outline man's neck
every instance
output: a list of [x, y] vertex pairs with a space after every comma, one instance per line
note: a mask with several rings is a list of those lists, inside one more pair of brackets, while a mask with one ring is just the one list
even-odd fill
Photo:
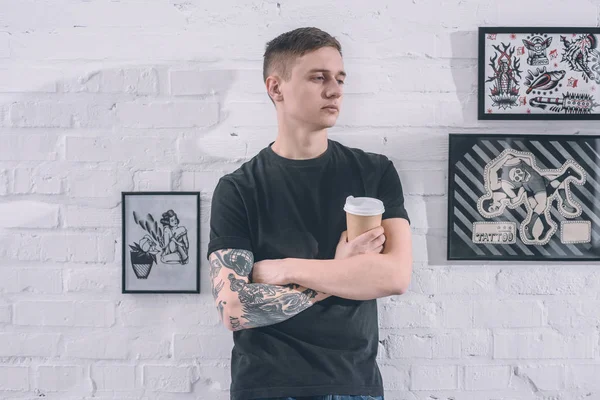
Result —
[[316, 158], [325, 153], [328, 147], [327, 133], [326, 129], [319, 132], [312, 132], [308, 134], [287, 135], [280, 132], [271, 147], [274, 152], [282, 157], [290, 159], [299, 160], [311, 159]]

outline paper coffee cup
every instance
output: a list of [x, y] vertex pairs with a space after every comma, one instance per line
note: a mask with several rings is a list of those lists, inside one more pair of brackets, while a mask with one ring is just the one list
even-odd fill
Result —
[[364, 233], [381, 225], [382, 215], [385, 211], [384, 205], [382, 201], [376, 198], [368, 197], [359, 197], [347, 196], [344, 208], [346, 212], [348, 241], [352, 240], [356, 237]]

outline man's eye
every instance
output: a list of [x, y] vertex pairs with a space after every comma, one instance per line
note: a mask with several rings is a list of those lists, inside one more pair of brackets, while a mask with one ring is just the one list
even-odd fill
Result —
[[[320, 77], [315, 77], [312, 79], [323, 79], [324, 81], [325, 77], [321, 76], [318, 76]], [[338, 80], [338, 83], [343, 85], [344, 84], [346, 83], [342, 80]]]

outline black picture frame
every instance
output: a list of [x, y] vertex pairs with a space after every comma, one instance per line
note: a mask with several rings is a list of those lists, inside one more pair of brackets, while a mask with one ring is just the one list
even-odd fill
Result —
[[200, 293], [200, 192], [139, 191], [141, 192], [121, 192], [122, 236], [122, 293]]
[[[479, 27], [478, 34], [478, 120], [600, 120], [600, 77], [596, 71], [591, 71], [596, 79], [590, 79], [586, 73], [576, 70], [583, 62], [574, 60], [575, 70], [571, 66], [571, 62], [562, 58], [563, 52], [568, 59], [577, 60], [574, 42], [581, 39], [585, 43], [588, 34], [593, 38], [585, 48], [585, 53], [592, 54], [586, 58], [600, 67], [600, 44], [595, 41], [600, 39], [600, 28], [596, 27]], [[519, 68], [513, 69], [511, 73], [499, 73], [494, 70], [501, 70], [500, 62], [508, 59], [507, 65], [519, 64]], [[488, 84], [489, 75], [486, 71], [492, 52], [498, 57], [492, 62], [498, 64], [498, 69], [490, 66], [492, 77], [499, 77]], [[535, 54], [530, 55], [530, 51], [524, 44], [523, 35], [530, 35], [529, 46], [536, 40]], [[565, 38], [570, 44], [560, 41], [560, 35], [571, 35]], [[493, 36], [497, 42], [498, 49], [493, 48], [491, 42]], [[523, 66], [520, 77], [514, 72]], [[548, 57], [543, 54], [544, 49], [550, 49]], [[510, 55], [510, 51], [516, 52], [518, 59]], [[523, 112], [514, 112], [522, 108]], [[502, 41], [508, 35], [508, 40]], [[512, 74], [514, 81], [509, 78]], [[549, 37], [551, 42], [547, 43]]]
[[447, 247], [447, 260], [550, 261], [600, 261], [600, 158], [600, 135], [473, 134], [451, 133], [449, 137]]

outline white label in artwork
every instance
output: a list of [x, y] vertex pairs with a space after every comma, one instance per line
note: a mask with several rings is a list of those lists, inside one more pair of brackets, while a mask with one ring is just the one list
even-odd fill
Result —
[[473, 238], [472, 236], [473, 243], [492, 244], [516, 244], [516, 223], [512, 222], [485, 222], [474, 222], [473, 225]]
[[561, 243], [566, 244], [583, 243], [587, 243], [591, 242], [591, 221], [579, 220], [575, 221], [561, 221]]

